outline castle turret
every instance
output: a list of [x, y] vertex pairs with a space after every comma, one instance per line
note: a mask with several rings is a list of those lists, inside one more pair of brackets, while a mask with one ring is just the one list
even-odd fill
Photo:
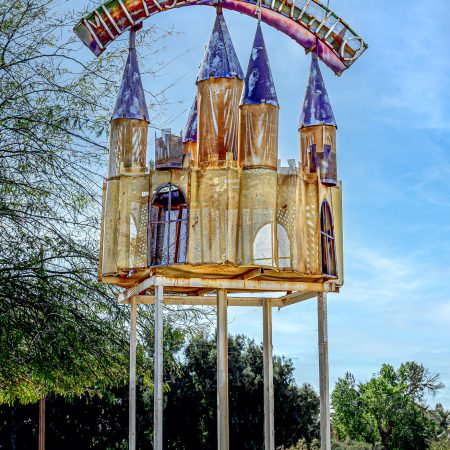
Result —
[[197, 160], [198, 158], [197, 136], [198, 130], [198, 110], [197, 105], [198, 101], [196, 96], [192, 105], [185, 128], [183, 132], [183, 146], [184, 154], [191, 154], [192, 160]]
[[238, 124], [239, 104], [242, 88], [243, 73], [222, 13], [218, 8], [215, 24], [201, 64], [197, 80], [198, 92], [198, 118], [199, 122], [198, 151], [198, 161], [200, 165], [207, 163], [214, 166], [219, 162], [227, 161], [227, 153], [233, 153], [233, 159], [237, 159], [238, 143]]
[[131, 269], [146, 268], [148, 206], [148, 174], [146, 174], [146, 153], [149, 116], [145, 100], [145, 96], [138, 65], [135, 43], [136, 30], [132, 29], [130, 33], [129, 52], [117, 101], [111, 120], [109, 163], [103, 207], [101, 276], [127, 276]]
[[279, 114], [279, 106], [260, 23], [258, 24], [245, 79], [240, 108], [239, 137], [239, 165], [244, 169], [241, 174], [240, 219], [241, 231], [239, 251], [241, 262], [248, 265], [258, 265], [278, 268], [277, 227], [276, 223], [277, 197], [278, 118]]
[[135, 30], [130, 30], [130, 37], [129, 53], [125, 67], [122, 82], [114, 111], [111, 120], [110, 152], [108, 176], [116, 176], [122, 173], [144, 170], [146, 163], [146, 153], [149, 116], [139, 69], [135, 44]]
[[307, 173], [316, 173], [319, 168], [320, 179], [323, 184], [333, 186], [337, 184], [336, 147], [336, 132], [337, 126], [320, 69], [317, 53], [313, 52], [309, 79], [299, 124], [300, 137], [301, 141], [301, 158], [303, 170]]
[[278, 132], [279, 106], [276, 92], [270, 68], [268, 57], [260, 23], [258, 24], [244, 85], [240, 108], [239, 160], [240, 165], [244, 168], [266, 167], [276, 170], [278, 154]]

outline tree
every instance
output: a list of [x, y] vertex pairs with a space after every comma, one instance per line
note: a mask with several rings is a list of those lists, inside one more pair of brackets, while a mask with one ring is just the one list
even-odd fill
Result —
[[[165, 449], [192, 450], [210, 449], [216, 447], [216, 345], [215, 338], [202, 334], [193, 338], [188, 344], [184, 353], [184, 360], [180, 372], [174, 374], [169, 383], [165, 413]], [[263, 448], [263, 364], [262, 347], [242, 335], [229, 338], [229, 388], [230, 428], [230, 447], [237, 450]], [[293, 446], [301, 437], [309, 443], [319, 435], [318, 417], [319, 411], [319, 398], [310, 385], [297, 386], [293, 377], [293, 366], [291, 361], [280, 357], [274, 357], [275, 423], [275, 434], [277, 445]]]
[[[128, 370], [128, 309], [118, 306], [114, 299], [115, 291], [97, 283], [98, 266], [102, 171], [106, 166], [108, 148], [104, 145], [109, 115], [114, 105], [128, 46], [120, 46], [97, 59], [82, 61], [77, 56], [81, 46], [72, 32], [74, 17], [61, 9], [61, 2], [54, 0], [0, 0], [0, 315], [0, 403], [33, 402], [52, 393], [62, 395], [95, 394], [113, 385], [125, 383]], [[140, 32], [140, 43], [165, 38], [164, 33], [151, 28]], [[141, 308], [140, 321], [151, 328], [152, 314]], [[155, 102], [164, 102], [163, 95], [152, 96]]]
[[357, 384], [352, 374], [346, 374], [345, 378], [338, 381], [332, 394], [333, 424], [341, 438], [347, 438], [368, 442], [374, 445], [379, 441], [384, 450], [408, 450], [428, 448], [430, 439], [433, 435], [435, 424], [427, 413], [428, 407], [425, 402], [425, 394], [433, 395], [444, 387], [439, 380], [439, 375], [430, 374], [422, 365], [412, 362], [408, 362], [401, 365], [397, 371], [389, 364], [383, 365], [379, 373], [374, 375], [368, 382]]

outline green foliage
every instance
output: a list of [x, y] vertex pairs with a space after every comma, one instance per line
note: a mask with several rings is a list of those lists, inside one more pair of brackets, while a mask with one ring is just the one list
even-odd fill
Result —
[[383, 365], [379, 373], [374, 375], [368, 382], [357, 384], [352, 374], [347, 374], [344, 379], [338, 380], [332, 395], [333, 417], [333, 424], [340, 438], [348, 438], [373, 444], [380, 443], [385, 450], [405, 450], [414, 449], [421, 450], [427, 448], [435, 428], [435, 422], [429, 417], [424, 399], [426, 394], [434, 394], [443, 387], [438, 375], [432, 375], [421, 365], [413, 362], [409, 362], [401, 365], [398, 370], [387, 364]]
[[444, 437], [440, 438], [439, 438], [432, 441], [429, 448], [431, 450], [450, 450], [450, 440]]
[[303, 438], [302, 437], [295, 445], [288, 448], [287, 448], [283, 446], [280, 447], [276, 450], [320, 450], [320, 442], [318, 439], [314, 439], [311, 443], [309, 443]]
[[[216, 344], [214, 339], [204, 335], [198, 335], [191, 340], [185, 349], [184, 363], [180, 371], [170, 380], [165, 413], [165, 449], [194, 450], [210, 449], [216, 447]], [[229, 366], [230, 448], [238, 450], [263, 448], [263, 366], [262, 347], [241, 335], [229, 339]], [[275, 418], [275, 434], [277, 445], [293, 445], [302, 437], [309, 443], [318, 436], [319, 430], [318, 424], [319, 402], [318, 396], [309, 385], [297, 386], [293, 377], [293, 366], [290, 360], [274, 357]]]
[[[99, 230], [102, 175], [99, 168], [106, 167], [107, 149], [103, 143], [127, 50], [126, 46], [89, 62], [76, 59], [81, 46], [72, 31], [73, 23], [82, 13], [61, 15], [61, 2], [54, 0], [0, 0], [0, 314], [0, 403], [33, 402], [51, 393], [72, 396], [87, 393], [99, 393], [113, 385], [124, 383], [127, 377], [128, 355], [127, 308], [118, 306], [114, 299], [115, 292], [97, 283]], [[151, 328], [151, 312], [143, 311], [139, 320]], [[154, 38], [154, 29], [139, 33], [148, 39]], [[148, 345], [140, 347], [140, 353], [148, 351]], [[179, 339], [174, 333], [167, 338]]]
[[[209, 450], [216, 447], [216, 348], [214, 339], [203, 334], [192, 338], [186, 346], [178, 364], [165, 364], [166, 395], [164, 415], [164, 448], [182, 450]], [[71, 448], [105, 450], [127, 449], [128, 386], [107, 389], [102, 396], [74, 398], [50, 397], [47, 401], [47, 450], [60, 449], [70, 442]], [[263, 392], [262, 347], [242, 336], [231, 337], [229, 346], [230, 358], [230, 448], [237, 450], [263, 448]], [[309, 385], [297, 386], [293, 378], [292, 362], [275, 356], [274, 364], [275, 372], [274, 380], [275, 388], [276, 439], [278, 446], [284, 444], [286, 449], [298, 442], [296, 449], [319, 450], [318, 439], [319, 429], [318, 425], [319, 403], [318, 397]], [[24, 450], [35, 450], [37, 437], [37, 405], [15, 405], [14, 409], [0, 405], [0, 446], [8, 448], [6, 443], [14, 432], [17, 436], [17, 448]], [[151, 448], [153, 402], [152, 389], [145, 385], [142, 375], [138, 378], [137, 401], [137, 440], [139, 449]], [[168, 352], [177, 353], [177, 347], [173, 346]]]
[[346, 440], [342, 442], [336, 441], [332, 441], [331, 449], [334, 450], [376, 450], [380, 448], [380, 447], [365, 443], [360, 442], [356, 442], [349, 439], [346, 439]]

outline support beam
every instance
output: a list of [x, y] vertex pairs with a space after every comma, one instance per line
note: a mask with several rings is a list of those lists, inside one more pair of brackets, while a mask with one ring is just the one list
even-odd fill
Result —
[[283, 305], [279, 307], [285, 307], [301, 302], [314, 298], [318, 295], [317, 294], [312, 292], [294, 292], [278, 299], [282, 304]]
[[273, 357], [272, 353], [273, 349], [272, 336], [272, 305], [271, 299], [267, 299], [263, 305], [263, 356], [264, 378], [264, 450], [275, 450], [274, 425], [274, 397], [273, 374]]
[[154, 450], [163, 450], [163, 286], [156, 286], [155, 291], [155, 326], [154, 365], [154, 447], [153, 445]]
[[45, 397], [42, 397], [39, 402], [39, 442], [38, 449], [41, 450], [45, 450], [46, 441], [45, 438], [45, 432], [46, 428], [45, 421], [46, 417], [45, 408]]
[[329, 387], [328, 347], [327, 313], [327, 295], [324, 293], [318, 293], [318, 335], [319, 357], [320, 392], [320, 417], [321, 439], [321, 450], [331, 450], [330, 410]]
[[136, 450], [136, 348], [137, 338], [136, 333], [137, 311], [137, 304], [136, 297], [131, 298], [130, 327], [130, 365], [129, 388], [129, 450]]
[[227, 321], [227, 291], [220, 288], [217, 292], [217, 422], [218, 450], [229, 450], [229, 416], [228, 393], [228, 344]]
[[126, 290], [119, 294], [118, 299], [119, 302], [124, 302], [132, 297], [158, 285], [166, 288], [174, 288], [174, 290], [181, 290], [185, 288], [191, 288], [206, 289], [206, 292], [216, 289], [220, 289], [244, 291], [277, 292], [289, 291], [312, 292], [328, 292], [332, 289], [330, 285], [322, 282], [306, 282], [256, 280], [252, 279], [247, 280], [229, 279], [193, 278], [172, 278], [160, 276], [154, 276], [147, 279], [130, 289]]

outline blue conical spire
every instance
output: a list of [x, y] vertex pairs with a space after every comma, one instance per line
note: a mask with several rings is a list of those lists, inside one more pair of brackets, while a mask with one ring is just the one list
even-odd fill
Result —
[[140, 74], [135, 44], [135, 35], [136, 31], [133, 28], [130, 32], [130, 38], [129, 55], [125, 67], [122, 82], [114, 111], [112, 116], [112, 120], [121, 118], [138, 119], [149, 121], [149, 115], [145, 99], [145, 95]]
[[258, 24], [245, 80], [245, 84], [241, 104], [256, 104], [267, 103], [275, 106], [279, 106], [275, 87], [272, 76], [265, 44], [260, 23]]
[[244, 77], [242, 69], [234, 48], [233, 44], [222, 13], [218, 11], [213, 30], [202, 61], [200, 67], [197, 82], [213, 78], [238, 78], [242, 80]]
[[189, 115], [183, 134], [183, 143], [190, 142], [197, 142], [197, 125], [198, 121], [197, 106], [197, 96], [196, 96], [193, 104], [190, 111]]
[[313, 50], [312, 54], [312, 58], [309, 81], [306, 91], [303, 107], [299, 123], [299, 128], [318, 125], [326, 125], [337, 126], [327, 92], [320, 69], [317, 53]]

